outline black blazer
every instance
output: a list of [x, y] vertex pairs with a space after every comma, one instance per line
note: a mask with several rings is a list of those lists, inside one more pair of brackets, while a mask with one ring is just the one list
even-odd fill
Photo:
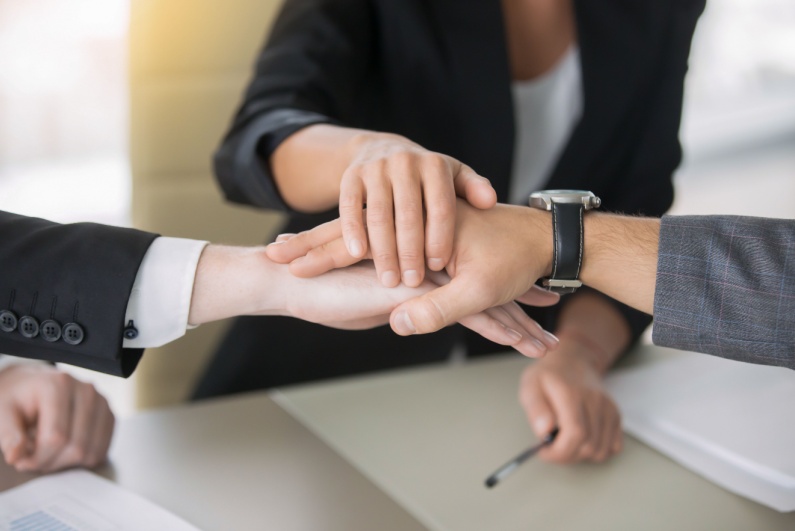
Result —
[[140, 263], [156, 235], [133, 230], [86, 223], [61, 225], [48, 221], [0, 211], [0, 353], [66, 363], [125, 377], [133, 372], [142, 354], [142, 349], [122, 349], [122, 341], [126, 307]]
[[[514, 143], [514, 117], [510, 87], [511, 80], [500, 1], [494, 0], [287, 0], [257, 63], [256, 73], [231, 127], [215, 157], [215, 171], [227, 199], [260, 207], [290, 211], [274, 185], [267, 160], [279, 143], [304, 126], [323, 122], [401, 134], [425, 147], [457, 158], [491, 180], [501, 202], [507, 201]], [[602, 198], [604, 210], [659, 216], [670, 207], [673, 197], [672, 175], [682, 156], [678, 137], [685, 74], [691, 39], [705, 0], [574, 0], [584, 88], [584, 112], [550, 177], [548, 188], [590, 189]], [[295, 233], [336, 215], [301, 216], [295, 212], [285, 230]], [[621, 305], [636, 338], [651, 319]]]

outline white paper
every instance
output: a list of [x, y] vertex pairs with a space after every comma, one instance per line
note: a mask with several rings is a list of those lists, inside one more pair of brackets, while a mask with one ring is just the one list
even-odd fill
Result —
[[640, 349], [637, 354], [646, 358], [642, 363], [615, 371], [608, 379], [608, 386], [621, 410], [626, 431], [681, 464], [724, 488], [782, 512], [795, 511], [795, 370], [742, 363], [705, 355], [652, 347]]
[[135, 531], [146, 530], [199, 531], [195, 527], [141, 497], [122, 488], [107, 480], [86, 471], [74, 470], [42, 477], [0, 494], [0, 528], [12, 531], [43, 529], [50, 531]]

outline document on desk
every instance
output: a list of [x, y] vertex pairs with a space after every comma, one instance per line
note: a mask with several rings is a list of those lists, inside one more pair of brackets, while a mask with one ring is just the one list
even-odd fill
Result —
[[54, 531], [136, 531], [144, 529], [167, 529], [171, 531], [198, 531], [198, 529], [140, 496], [128, 491], [105, 479], [86, 471], [74, 470], [38, 478], [0, 494], [0, 529], [15, 531], [42, 529]]
[[741, 363], [706, 355], [650, 347], [640, 355], [652, 357], [641, 365], [619, 368], [608, 379], [608, 386], [623, 414], [624, 430], [684, 466], [726, 489], [782, 512], [795, 511], [795, 370]]

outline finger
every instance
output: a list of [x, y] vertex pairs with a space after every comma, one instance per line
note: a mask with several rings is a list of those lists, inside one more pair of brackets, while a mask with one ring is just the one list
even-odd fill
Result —
[[103, 464], [107, 459], [109, 449], [112, 439], [115, 423], [115, 418], [105, 398], [100, 395], [98, 405], [95, 409], [94, 419], [92, 423], [93, 429], [93, 434], [90, 441], [86, 462], [86, 466], [93, 468]]
[[281, 243], [287, 241], [293, 237], [297, 235], [296, 234], [290, 233], [283, 233], [279, 235], [275, 238], [275, 242]]
[[623, 433], [621, 419], [620, 414], [617, 414], [616, 419], [616, 425], [617, 425], [611, 447], [612, 454], [620, 453], [623, 449]]
[[615, 407], [610, 403], [604, 408], [602, 422], [603, 427], [593, 458], [594, 462], [604, 462], [612, 453], [612, 446], [615, 439], [619, 424], [618, 420], [618, 413]]
[[7, 402], [0, 411], [0, 445], [5, 461], [10, 465], [15, 466], [19, 461], [27, 456], [29, 443], [28, 430], [23, 414], [11, 404]]
[[534, 373], [532, 367], [525, 371], [520, 388], [520, 403], [525, 411], [528, 420], [537, 438], [542, 439], [548, 435], [557, 425], [557, 420], [554, 412], [541, 387], [539, 380]]
[[516, 299], [517, 301], [527, 305], [542, 307], [551, 306], [557, 304], [560, 300], [560, 295], [546, 290], [538, 286], [534, 285], [527, 292]]
[[515, 349], [527, 357], [536, 358], [543, 357], [546, 353], [547, 349], [546, 345], [534, 337], [532, 332], [527, 330], [522, 323], [517, 322], [502, 306], [490, 308], [483, 312], [501, 323], [506, 327], [518, 333], [520, 340], [511, 345]]
[[553, 443], [542, 452], [543, 456], [549, 460], [561, 463], [571, 463], [577, 459], [581, 446], [588, 438], [589, 428], [587, 416], [578, 397], [568, 389], [566, 384], [556, 380], [550, 379], [545, 382], [544, 389], [558, 420], [559, 434]]
[[362, 257], [367, 250], [367, 236], [364, 224], [363, 210], [364, 206], [364, 190], [358, 168], [351, 168], [344, 173], [340, 186], [340, 192], [339, 209], [342, 234], [347, 249], [350, 255], [356, 258]]
[[73, 403], [71, 419], [71, 425], [69, 429], [69, 439], [58, 454], [46, 466], [46, 470], [53, 471], [74, 467], [86, 465], [91, 444], [91, 439], [94, 435], [94, 421], [97, 410], [98, 402], [100, 398], [92, 385], [78, 382], [74, 385], [71, 399]]
[[308, 251], [306, 255], [297, 259], [290, 263], [289, 268], [290, 272], [297, 277], [308, 278], [314, 277], [334, 269], [346, 267], [355, 264], [361, 259], [352, 257], [348, 252], [345, 242], [340, 238], [314, 248]]
[[559, 340], [556, 336], [545, 330], [534, 320], [530, 318], [522, 308], [512, 301], [500, 307], [509, 313], [522, 330], [542, 343], [547, 349], [555, 349], [559, 344]]
[[312, 229], [293, 236], [288, 239], [272, 243], [266, 247], [266, 253], [269, 258], [275, 262], [284, 264], [289, 263], [300, 257], [304, 256], [312, 249], [342, 237], [341, 224], [340, 220], [338, 219], [322, 224]]
[[472, 168], [462, 163], [454, 179], [454, 185], [457, 196], [467, 200], [472, 206], [482, 209], [487, 209], [493, 207], [497, 201], [497, 195], [489, 180], [479, 175]]
[[394, 176], [393, 181], [393, 190], [396, 239], [399, 263], [403, 283], [410, 287], [415, 287], [421, 285], [425, 271], [425, 245], [422, 190], [418, 181], [412, 177], [413, 167], [404, 167], [394, 168], [395, 173], [402, 176], [399, 180]]
[[30, 458], [25, 460], [24, 467], [29, 470], [46, 470], [50, 464], [66, 446], [69, 442], [73, 410], [72, 393], [75, 381], [65, 374], [60, 373], [51, 376], [45, 384], [41, 385], [38, 395], [38, 419], [34, 450]]
[[603, 434], [607, 427], [604, 423], [608, 420], [605, 415], [605, 404], [603, 399], [599, 398], [591, 398], [583, 401], [582, 407], [587, 421], [588, 427], [587, 438], [581, 443], [577, 460], [583, 461], [587, 460], [594, 461], [599, 450]]
[[400, 283], [399, 269], [396, 246], [392, 192], [391, 187], [387, 188], [384, 176], [379, 181], [373, 180], [367, 191], [367, 207], [366, 211], [370, 248], [378, 276], [384, 286], [389, 287], [395, 287]]
[[456, 191], [449, 167], [442, 158], [435, 158], [423, 172], [423, 190], [426, 208], [425, 243], [425, 252], [428, 268], [434, 271], [441, 271], [448, 263], [452, 254], [455, 231]]
[[463, 275], [459, 275], [447, 284], [420, 296], [412, 299], [401, 304], [394, 309], [390, 317], [390, 323], [393, 330], [399, 335], [421, 334], [434, 332], [467, 316], [475, 314], [494, 305], [489, 300], [485, 300], [485, 296], [477, 297], [475, 293], [482, 290], [473, 289], [474, 280]]
[[459, 323], [489, 340], [498, 344], [512, 347], [528, 357], [542, 357], [546, 351], [542, 344], [535, 342], [532, 338], [526, 337], [516, 329], [517, 325], [504, 311], [502, 316], [496, 312], [492, 313], [489, 310], [460, 319]]

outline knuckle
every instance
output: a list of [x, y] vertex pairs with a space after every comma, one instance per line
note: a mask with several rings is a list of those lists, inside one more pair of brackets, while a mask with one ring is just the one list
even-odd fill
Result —
[[392, 216], [392, 206], [389, 202], [382, 200], [376, 200], [368, 203], [368, 225], [383, 225], [391, 222]]
[[341, 215], [356, 215], [362, 208], [362, 202], [359, 194], [351, 193], [341, 194], [339, 201], [339, 209]]
[[418, 331], [429, 331], [438, 329], [442, 327], [446, 321], [444, 313], [438, 305], [432, 300], [426, 299], [416, 306], [416, 312], [413, 321]]
[[444, 156], [434, 152], [429, 152], [424, 154], [423, 154], [421, 159], [424, 170], [436, 173], [449, 173], [449, 168], [447, 164], [447, 161]]
[[421, 252], [419, 252], [415, 249], [404, 249], [399, 252], [399, 259], [401, 263], [414, 264], [412, 263], [421, 262], [424, 258]]
[[47, 433], [44, 437], [43, 435], [41, 442], [45, 447], [55, 449], [64, 448], [68, 441], [67, 435], [63, 430], [59, 428], [55, 428]]
[[379, 250], [381, 251], [374, 252], [373, 255], [374, 260], [379, 263], [385, 263], [390, 262], [394, 260], [394, 255], [391, 251], [385, 250]]

